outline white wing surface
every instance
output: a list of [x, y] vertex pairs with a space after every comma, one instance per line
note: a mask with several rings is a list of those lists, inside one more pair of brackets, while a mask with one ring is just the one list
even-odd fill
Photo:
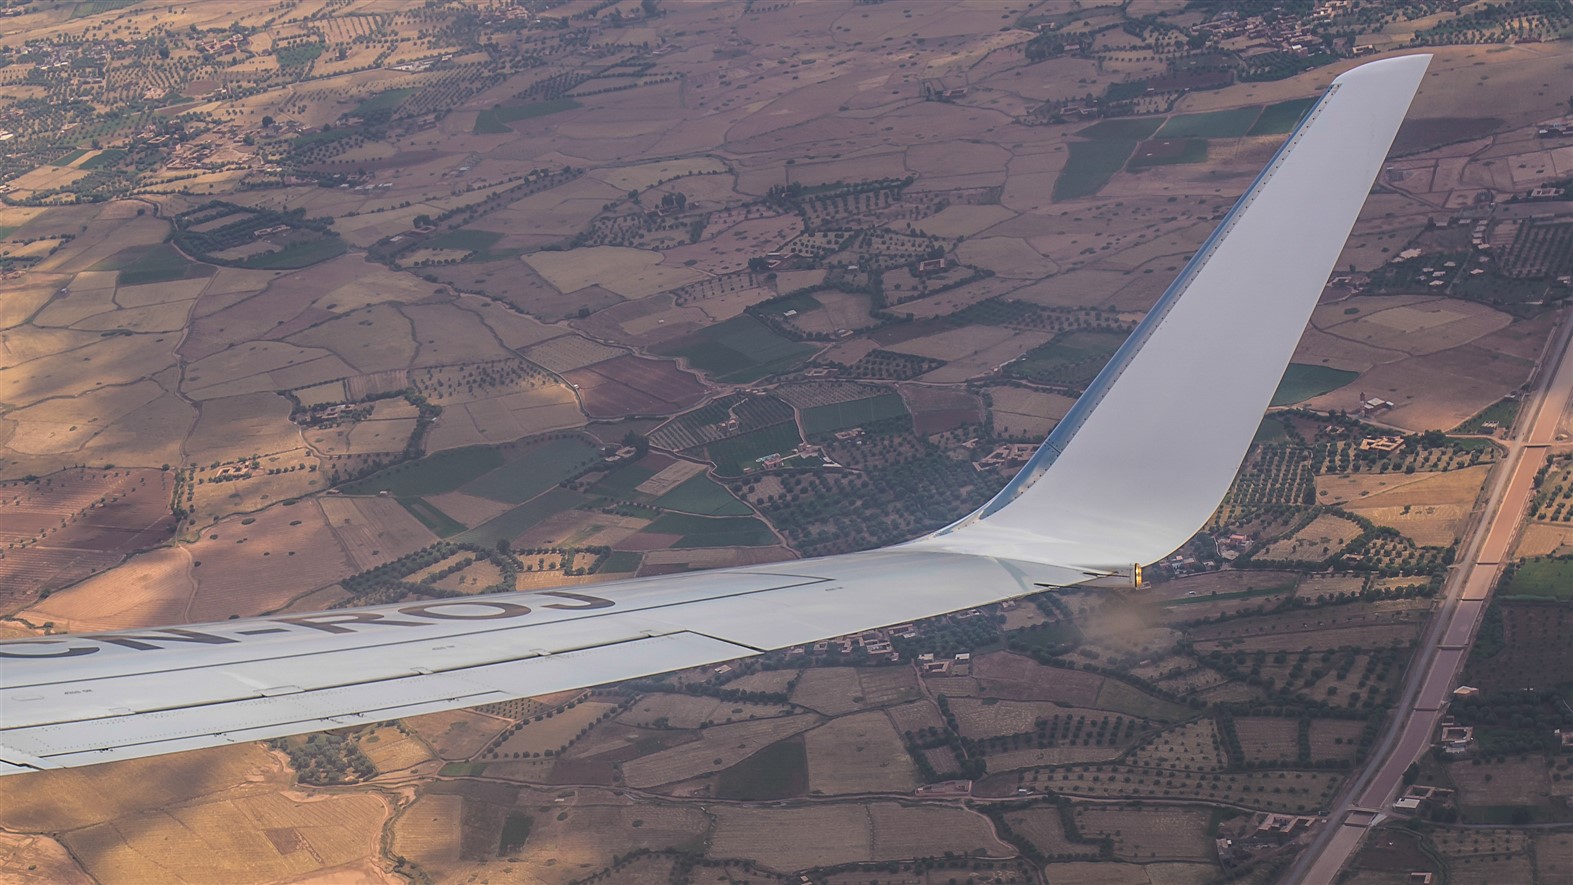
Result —
[[955, 525], [915, 542], [865, 553], [530, 593], [515, 593], [166, 628], [0, 642], [0, 775], [76, 766], [353, 725], [582, 687], [727, 660], [1067, 586], [1157, 559], [1190, 538], [1225, 493], [1425, 70], [1428, 55], [1365, 64], [1339, 78], [1025, 469], [991, 503]]

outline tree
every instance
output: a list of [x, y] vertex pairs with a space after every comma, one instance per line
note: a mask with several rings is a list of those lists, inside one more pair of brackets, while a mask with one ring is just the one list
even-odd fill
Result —
[[262, 128], [270, 128], [274, 126], [276, 121], [271, 115], [263, 115], [261, 122]]

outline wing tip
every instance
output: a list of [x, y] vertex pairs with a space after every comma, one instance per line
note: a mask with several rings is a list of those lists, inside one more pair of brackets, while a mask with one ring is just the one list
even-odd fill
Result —
[[1333, 85], [1342, 85], [1365, 79], [1375, 78], [1390, 81], [1397, 76], [1406, 73], [1417, 80], [1428, 67], [1433, 57], [1432, 53], [1424, 52], [1389, 57], [1365, 62], [1344, 72], [1333, 80]]

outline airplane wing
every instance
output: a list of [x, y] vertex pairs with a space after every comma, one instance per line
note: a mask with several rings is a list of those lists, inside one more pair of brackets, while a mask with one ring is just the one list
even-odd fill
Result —
[[594, 685], [727, 660], [1027, 595], [1125, 571], [1171, 552], [1199, 529], [1228, 488], [1427, 66], [1429, 55], [1370, 62], [1339, 77], [1021, 473], [978, 512], [923, 539], [866, 553], [536, 592], [510, 593], [173, 627], [0, 642], [0, 775], [61, 768], [342, 727]]

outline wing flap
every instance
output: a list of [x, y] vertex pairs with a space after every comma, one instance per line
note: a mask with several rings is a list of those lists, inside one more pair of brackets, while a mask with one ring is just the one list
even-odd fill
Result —
[[66, 767], [288, 735], [312, 730], [359, 725], [382, 720], [547, 693], [723, 661], [748, 654], [752, 650], [694, 633], [680, 633], [627, 641], [560, 654], [539, 656], [442, 673], [416, 674], [311, 691], [179, 707], [153, 712], [6, 729], [0, 733], [0, 759], [47, 767]]

